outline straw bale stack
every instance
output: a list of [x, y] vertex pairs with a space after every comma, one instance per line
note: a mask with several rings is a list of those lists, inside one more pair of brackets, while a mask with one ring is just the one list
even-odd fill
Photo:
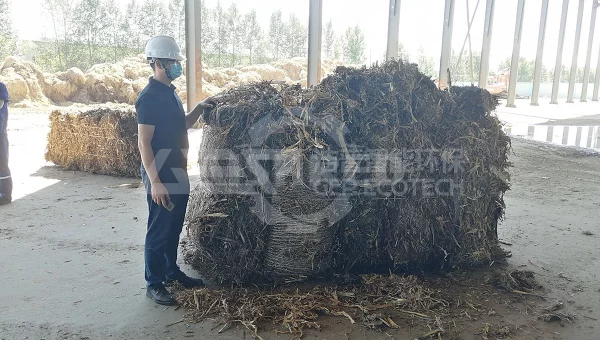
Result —
[[84, 112], [74, 113], [55, 111], [50, 114], [51, 127], [48, 137], [48, 145], [46, 155], [46, 159], [57, 165], [67, 169], [84, 171], [96, 174], [129, 177], [139, 177], [139, 170], [141, 162], [137, 144], [137, 120], [134, 110], [119, 110], [100, 108]]
[[[423, 270], [436, 271], [487, 264], [504, 256], [498, 244], [497, 224], [504, 211], [503, 194], [508, 188], [508, 154], [511, 140], [502, 131], [500, 121], [490, 114], [497, 104], [487, 91], [472, 87], [442, 91], [413, 64], [392, 61], [370, 68], [340, 67], [319, 85], [309, 89], [284, 85], [280, 91], [268, 83], [243, 86], [219, 95], [219, 106], [206, 117], [207, 125], [199, 151], [200, 181], [192, 195], [187, 218], [191, 233], [186, 259], [208, 277], [219, 282], [254, 283], [261, 281], [272, 282], [354, 273]], [[323, 168], [330, 172], [326, 183], [321, 179]], [[254, 159], [264, 159], [259, 173]], [[338, 157], [331, 161], [331, 152]]]

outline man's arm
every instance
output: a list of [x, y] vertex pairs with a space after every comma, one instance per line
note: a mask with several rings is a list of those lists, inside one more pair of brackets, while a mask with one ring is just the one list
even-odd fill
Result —
[[151, 144], [155, 129], [155, 125], [138, 124], [138, 146], [141, 156], [143, 165], [151, 183], [152, 191], [151, 193], [153, 201], [157, 204], [167, 207], [169, 202], [169, 196], [167, 190], [161, 182], [156, 168], [154, 154]]
[[186, 128], [189, 129], [193, 127], [193, 126], [198, 120], [201, 116], [205, 109], [212, 109], [215, 105], [214, 101], [213, 101], [209, 98], [205, 100], [196, 105], [196, 106], [191, 112], [187, 114], [185, 118], [186, 122]]
[[8, 90], [5, 84], [1, 82], [0, 83], [0, 108], [1, 108], [9, 102], [9, 97]]

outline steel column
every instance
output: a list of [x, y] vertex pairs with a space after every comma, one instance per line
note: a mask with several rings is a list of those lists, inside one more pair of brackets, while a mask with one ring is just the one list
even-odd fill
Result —
[[582, 28], [583, 12], [585, 0], [579, 0], [578, 12], [577, 19], [573, 53], [571, 68], [570, 72], [569, 85], [567, 99], [567, 103], [573, 103], [573, 96], [577, 70], [577, 63], [581, 32]]
[[560, 81], [562, 68], [562, 60], [564, 44], [567, 16], [568, 12], [569, 0], [563, 0], [561, 19], [559, 31], [559, 38], [556, 57], [554, 72], [553, 86], [551, 98], [551, 104], [558, 104], [557, 100]]
[[489, 70], [490, 47], [491, 43], [493, 23], [495, 0], [487, 0], [486, 7], [484, 29], [483, 40], [481, 54], [481, 58], [479, 78], [479, 87], [483, 88], [487, 88], [487, 78]]
[[186, 76], [187, 98], [187, 108], [190, 112], [201, 99], [202, 87], [202, 73], [201, 50], [201, 11], [200, 0], [186, 0], [185, 5], [186, 52]]
[[513, 50], [510, 70], [510, 74], [507, 103], [506, 106], [509, 107], [515, 107], [516, 88], [516, 84], [518, 75], [518, 68], [520, 52], [520, 47], [523, 23], [524, 15], [524, 10], [525, 0], [519, 0], [518, 3], [514, 37], [513, 44]]
[[597, 4], [596, 0], [594, 0], [592, 4], [592, 12], [590, 22], [590, 28], [588, 37], [588, 41], [586, 59], [584, 71], [584, 76], [581, 95], [580, 102], [587, 102], [587, 94], [589, 79], [590, 70], [591, 58], [593, 43], [593, 39], [595, 30], [595, 26], [597, 9]]
[[185, 0], [185, 31], [186, 33], [185, 38], [186, 44], [185, 48], [187, 61], [186, 62], [186, 81], [187, 103], [187, 112], [191, 111], [193, 108], [191, 99], [195, 94], [195, 81], [192, 81], [191, 76], [194, 72], [195, 65], [189, 61], [194, 60], [195, 54], [195, 49], [193, 46], [195, 41], [194, 20], [194, 0]]
[[593, 94], [592, 101], [598, 101], [598, 97], [600, 86], [600, 49], [599, 51], [596, 70], [595, 77]]
[[308, 87], [317, 85], [319, 83], [320, 79], [322, 40], [322, 0], [310, 0], [309, 9], [309, 26], [308, 49], [308, 62], [307, 83]]
[[549, 0], [543, 0], [541, 12], [539, 29], [537, 50], [535, 66], [534, 71], [533, 88], [532, 92], [531, 105], [537, 106], [539, 94], [541, 73], [543, 54], [544, 43], [545, 39], [546, 26], [548, 10]]
[[448, 76], [450, 64], [451, 44], [452, 40], [453, 20], [454, 14], [455, 0], [445, 0], [445, 9], [444, 14], [443, 33], [442, 46], [440, 62], [439, 78], [439, 82], [438, 84], [439, 88], [444, 89], [448, 87], [448, 83], [449, 81]]
[[399, 36], [400, 14], [400, 6], [401, 0], [390, 0], [388, 26], [387, 45], [386, 60], [394, 59], [398, 59], [399, 50]]
[[203, 98], [202, 97], [203, 88], [202, 81], [203, 74], [202, 59], [202, 24], [201, 1], [205, 0], [195, 0], [194, 11], [195, 15], [195, 59], [194, 57], [195, 65], [195, 98], [194, 105], [198, 104]]

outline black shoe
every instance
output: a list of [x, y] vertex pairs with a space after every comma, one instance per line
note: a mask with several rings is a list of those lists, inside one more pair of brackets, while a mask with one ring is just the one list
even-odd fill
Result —
[[166, 289], [163, 285], [155, 285], [153, 286], [147, 287], [147, 291], [146, 295], [155, 301], [157, 304], [171, 306], [176, 304], [176, 300]]
[[165, 283], [168, 284], [172, 284], [176, 281], [178, 282], [185, 288], [203, 287], [204, 286], [204, 282], [200, 279], [194, 278], [188, 276], [184, 273], [180, 271], [176, 276], [172, 278], [168, 278]]
[[12, 199], [12, 197], [8, 195], [4, 194], [0, 194], [0, 205], [5, 205], [11, 203]]

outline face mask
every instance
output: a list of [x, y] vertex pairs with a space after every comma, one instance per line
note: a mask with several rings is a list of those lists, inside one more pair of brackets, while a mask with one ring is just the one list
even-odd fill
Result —
[[173, 63], [175, 64], [171, 64], [169, 70], [165, 69], [167, 77], [172, 81], [176, 79], [182, 75], [183, 73], [183, 69], [181, 64], [179, 63]]

